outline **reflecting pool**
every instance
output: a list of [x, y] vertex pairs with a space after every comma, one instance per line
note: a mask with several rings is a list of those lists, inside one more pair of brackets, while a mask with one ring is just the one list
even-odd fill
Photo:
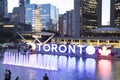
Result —
[[120, 69], [120, 61], [118, 60], [97, 59], [91, 58], [76, 57], [64, 56], [53, 55], [41, 54], [28, 54], [24, 55], [12, 53], [7, 52], [4, 57], [4, 59], [0, 59], [0, 80], [4, 80], [4, 76], [5, 69], [10, 69], [12, 73], [12, 80], [15, 80], [16, 77], [19, 76], [20, 80], [42, 80], [43, 77], [45, 73], [47, 73], [49, 77], [50, 80], [120, 80], [120, 75], [119, 77]]

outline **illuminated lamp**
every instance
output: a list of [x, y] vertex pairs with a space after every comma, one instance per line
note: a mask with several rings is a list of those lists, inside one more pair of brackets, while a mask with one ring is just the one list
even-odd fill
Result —
[[86, 49], [86, 53], [90, 55], [96, 54], [95, 53], [95, 48], [92, 46], [87, 46]]
[[107, 49], [109, 48], [106, 46], [102, 46], [99, 50], [98, 48], [98, 52], [103, 56], [109, 56], [111, 53], [111, 49]]

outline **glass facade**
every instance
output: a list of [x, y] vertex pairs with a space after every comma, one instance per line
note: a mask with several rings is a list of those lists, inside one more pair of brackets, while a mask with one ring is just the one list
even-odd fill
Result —
[[40, 6], [38, 5], [36, 5], [36, 9], [34, 10], [33, 11], [33, 20], [31, 21], [33, 21], [32, 25], [33, 23], [32, 30], [36, 32], [40, 32], [42, 29], [42, 24], [40, 14]]
[[58, 31], [59, 27], [58, 29], [58, 22], [59, 12], [58, 8], [57, 8], [54, 6], [50, 4], [41, 4], [40, 7], [40, 13], [43, 26], [43, 28], [49, 30], [53, 30], [53, 29]]
[[[54, 6], [53, 6], [50, 4], [39, 4], [40, 8], [40, 12], [39, 10], [40, 16], [39, 17], [41, 18], [39, 18], [42, 25], [42, 29], [49, 30], [58, 30], [58, 19], [59, 13], [58, 9]], [[35, 19], [36, 13], [35, 15], [36, 6], [38, 5], [34, 4], [26, 4], [25, 7], [26, 7], [25, 16], [25, 21], [27, 24], [31, 24], [34, 29], [35, 23]]]
[[31, 24], [32, 26], [33, 15], [34, 17], [33, 13], [33, 10], [37, 9], [36, 8], [36, 4], [28, 4], [26, 5], [25, 6], [25, 23], [27, 24]]

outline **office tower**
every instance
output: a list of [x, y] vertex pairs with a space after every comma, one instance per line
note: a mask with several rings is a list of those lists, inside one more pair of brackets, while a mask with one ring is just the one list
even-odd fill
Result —
[[13, 12], [11, 13], [9, 13], [9, 17], [12, 22], [25, 23], [25, 13], [26, 15], [25, 9], [25, 5], [29, 4], [30, 2], [30, 0], [19, 0], [19, 7], [14, 7]]
[[66, 11], [66, 13], [59, 15], [59, 32], [61, 36], [73, 36], [74, 28], [73, 30], [74, 26], [72, 25], [74, 25], [73, 21], [74, 23], [74, 10], [70, 10], [72, 11]]
[[34, 29], [35, 23], [34, 24], [35, 20], [34, 22], [35, 18], [35, 13], [34, 15], [36, 8], [37, 5], [35, 4], [26, 4], [25, 7], [25, 23], [31, 25], [32, 27], [32, 31]]
[[25, 23], [25, 7], [16, 7], [13, 9], [13, 13], [9, 13], [9, 17], [12, 22], [21, 23]]
[[7, 0], [0, 0], [0, 19], [4, 17], [5, 18], [6, 18], [8, 13], [7, 10]]
[[[59, 30], [58, 27], [58, 17], [59, 13], [57, 8], [54, 6], [50, 4], [39, 4], [40, 8], [39, 11], [40, 9], [39, 13], [40, 11], [40, 16], [39, 17], [41, 18], [39, 18], [42, 25], [42, 29], [47, 30], [51, 30], [58, 31]], [[34, 29], [35, 23], [35, 16], [36, 6], [38, 5], [34, 4], [28, 4], [24, 7], [26, 8], [25, 13], [25, 23], [27, 24], [31, 24]]]
[[39, 32], [41, 32], [42, 28], [41, 18], [40, 20], [41, 16], [40, 18], [40, 9], [39, 5], [36, 5], [36, 9], [34, 10], [33, 11], [33, 25], [35, 26], [32, 26], [32, 31]]
[[111, 12], [110, 25], [117, 28], [120, 28], [120, 0], [111, 0]]
[[73, 32], [73, 13], [74, 11], [72, 9], [71, 11], [67, 11], [66, 13], [67, 17], [66, 20], [67, 18], [67, 34], [68, 36], [72, 36]]
[[74, 7], [75, 21], [74, 32], [73, 32], [75, 37], [79, 37], [82, 36], [80, 37], [88, 36], [91, 29], [95, 29], [96, 28], [101, 27], [101, 6], [102, 0], [74, 0]]
[[25, 23], [28, 24], [32, 25], [32, 31], [39, 32], [42, 30], [42, 25], [40, 13], [40, 6], [36, 4], [26, 4], [25, 7], [26, 11], [25, 9]]
[[58, 25], [59, 9], [55, 6], [50, 4], [41, 4], [40, 7], [40, 14], [43, 26], [44, 29], [49, 30], [58, 31], [59, 30]]
[[25, 6], [25, 4], [30, 4], [30, 0], [19, 0], [19, 6], [22, 7], [20, 6]]

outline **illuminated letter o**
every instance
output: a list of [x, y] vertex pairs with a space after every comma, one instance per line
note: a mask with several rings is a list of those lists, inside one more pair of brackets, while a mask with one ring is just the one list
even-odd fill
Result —
[[92, 46], [87, 46], [86, 50], [87, 54], [92, 55], [95, 53], [95, 48]]
[[[59, 50], [61, 53], [65, 53], [67, 51], [67, 47], [65, 45], [61, 45], [59, 46]], [[64, 48], [64, 50], [61, 49]]]

